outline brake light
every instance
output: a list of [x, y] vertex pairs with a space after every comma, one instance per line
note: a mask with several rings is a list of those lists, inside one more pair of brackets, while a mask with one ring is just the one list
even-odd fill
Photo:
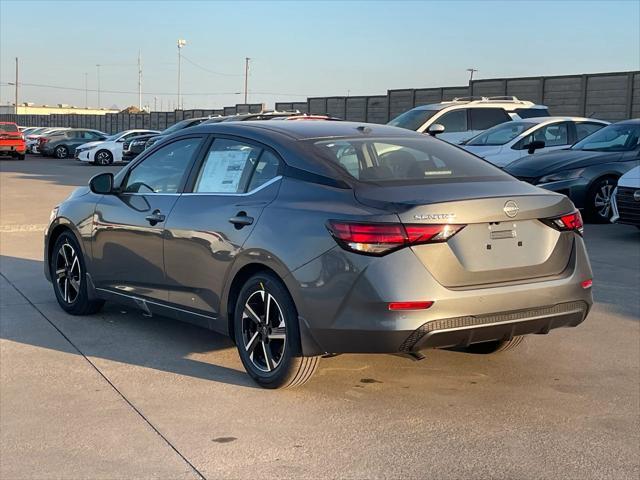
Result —
[[580, 212], [577, 210], [569, 214], [558, 217], [555, 217], [550, 219], [546, 219], [545, 223], [561, 231], [574, 231], [582, 236], [584, 230], [583, 225], [583, 221]]
[[429, 243], [436, 243], [446, 241], [462, 229], [466, 225], [449, 225], [413, 224], [407, 225], [391, 223], [356, 223], [337, 221], [328, 221], [327, 227], [334, 238], [342, 248], [359, 253], [380, 256], [401, 248], [408, 246]]
[[591, 279], [589, 279], [582, 282], [581, 283], [582, 288], [586, 290], [587, 289], [591, 288], [593, 284], [593, 280]]

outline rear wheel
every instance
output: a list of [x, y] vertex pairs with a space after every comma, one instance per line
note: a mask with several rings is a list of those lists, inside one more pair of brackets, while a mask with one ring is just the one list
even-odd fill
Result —
[[111, 152], [107, 150], [99, 150], [95, 155], [95, 163], [99, 165], [109, 165], [114, 162], [113, 161], [113, 156]]
[[613, 191], [617, 183], [616, 179], [612, 177], [607, 177], [596, 181], [589, 190], [587, 197], [587, 211], [589, 219], [598, 223], [609, 223], [612, 215], [611, 199]]
[[55, 295], [60, 306], [67, 312], [74, 315], [85, 315], [95, 313], [101, 309], [104, 304], [104, 300], [90, 300], [87, 291], [86, 270], [83, 255], [77, 241], [72, 233], [67, 231], [62, 233], [55, 242], [49, 262]]
[[16, 158], [19, 160], [25, 160], [25, 154], [18, 154]]
[[494, 354], [510, 350], [515, 348], [523, 343], [525, 338], [524, 336], [515, 336], [511, 340], [501, 341], [495, 341], [472, 344], [463, 349], [465, 352], [478, 354]]
[[288, 292], [280, 280], [274, 275], [266, 272], [254, 275], [245, 284], [240, 292], [235, 309], [234, 320], [235, 339], [241, 360], [247, 372], [256, 383], [265, 388], [283, 388], [299, 386], [307, 382], [316, 370], [319, 362], [319, 357], [302, 357], [299, 345], [299, 334], [297, 310]]
[[54, 153], [56, 158], [61, 159], [67, 158], [69, 152], [67, 147], [63, 145], [60, 145], [55, 148]]

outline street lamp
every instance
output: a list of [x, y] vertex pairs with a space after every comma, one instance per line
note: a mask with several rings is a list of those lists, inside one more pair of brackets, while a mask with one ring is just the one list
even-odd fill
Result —
[[470, 84], [473, 80], [473, 76], [475, 72], [478, 72], [478, 70], [474, 68], [469, 68], [465, 70], [470, 73], [469, 83], [470, 81]]
[[178, 96], [177, 94], [178, 109], [181, 109], [181, 51], [186, 45], [186, 40], [182, 39], [178, 39], [177, 43], [178, 51]]

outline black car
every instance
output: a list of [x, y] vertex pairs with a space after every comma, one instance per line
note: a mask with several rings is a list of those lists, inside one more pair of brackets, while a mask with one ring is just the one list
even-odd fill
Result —
[[[212, 117], [198, 117], [200, 118], [195, 118], [183, 120], [163, 130], [160, 134], [154, 135], [147, 139], [144, 149], [137, 153], [139, 153], [145, 149], [150, 148], [154, 144], [159, 141], [171, 134], [186, 128], [196, 126], [210, 119]], [[135, 158], [135, 156], [129, 159]]]
[[589, 218], [596, 222], [608, 223], [612, 215], [611, 196], [619, 177], [631, 169], [640, 164], [640, 119], [633, 119], [612, 124], [585, 138], [568, 149], [542, 154], [531, 155], [516, 161], [504, 168], [506, 171], [521, 180], [568, 196], [578, 208], [584, 209]]
[[158, 137], [158, 134], [145, 134], [126, 140], [123, 144], [123, 150], [122, 159], [124, 162], [128, 162], [134, 159], [141, 153], [146, 149], [146, 144], [148, 140], [154, 137]]

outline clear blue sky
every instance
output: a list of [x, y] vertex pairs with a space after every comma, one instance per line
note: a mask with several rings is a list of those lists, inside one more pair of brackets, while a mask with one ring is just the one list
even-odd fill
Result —
[[[566, 74], [640, 69], [640, 1], [437, 1], [319, 2], [109, 1], [27, 1], [0, 0], [0, 103], [13, 101], [13, 89], [14, 57], [20, 57], [20, 82], [84, 89], [86, 71], [89, 89], [96, 89], [96, 64], [101, 64], [101, 89], [137, 92], [137, 52], [142, 50], [144, 103], [153, 104], [154, 93], [165, 106], [177, 96], [177, 38], [186, 38], [185, 57], [206, 69], [230, 75], [216, 75], [183, 60], [183, 93], [208, 93], [209, 95], [185, 95], [185, 108], [224, 106], [242, 102], [242, 96], [232, 94], [243, 90], [244, 57], [251, 57], [250, 102], [304, 99], [308, 96], [382, 94], [392, 88], [465, 85], [468, 78], [467, 67], [478, 68], [478, 78]], [[20, 101], [84, 105], [85, 92], [27, 86], [21, 89]], [[101, 94], [102, 106], [137, 104], [137, 94]], [[89, 105], [96, 105], [96, 93], [89, 92]]]

